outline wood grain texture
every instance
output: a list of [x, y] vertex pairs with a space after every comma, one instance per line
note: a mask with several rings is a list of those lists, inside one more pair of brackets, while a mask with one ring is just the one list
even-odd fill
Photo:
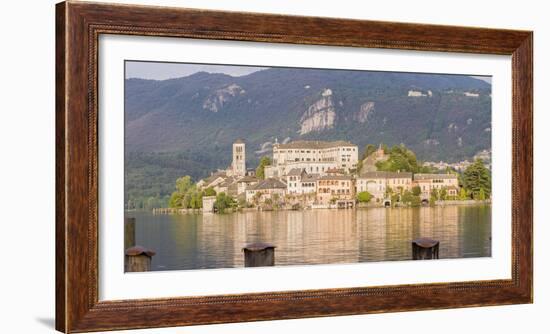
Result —
[[[155, 327], [337, 315], [389, 312], [532, 302], [532, 193], [533, 171], [532, 113], [533, 95], [532, 32], [522, 31], [305, 17], [212, 11], [75, 2], [57, 4], [56, 13], [56, 305], [56, 327], [59, 331], [72, 332]], [[512, 279], [504, 280], [297, 291], [215, 296], [116, 301], [98, 301], [97, 242], [98, 235], [97, 132], [97, 45], [100, 34], [140, 35], [340, 46], [512, 55], [513, 78], [513, 151], [512, 172], [513, 176], [512, 239]]]

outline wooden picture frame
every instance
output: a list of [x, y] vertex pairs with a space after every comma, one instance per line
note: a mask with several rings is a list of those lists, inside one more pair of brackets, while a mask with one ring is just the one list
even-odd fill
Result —
[[[67, 1], [57, 5], [56, 10], [56, 329], [65, 332], [76, 332], [173, 326], [389, 312], [528, 303], [533, 301], [532, 199], [533, 193], [533, 32], [522, 31], [323, 18], [212, 11], [188, 9], [104, 4]], [[183, 37], [189, 38], [252, 41], [392, 49], [507, 55], [512, 56], [512, 148], [512, 246], [511, 279], [370, 287], [364, 287], [230, 295], [113, 301], [98, 301], [98, 99], [98, 37], [102, 34]]]

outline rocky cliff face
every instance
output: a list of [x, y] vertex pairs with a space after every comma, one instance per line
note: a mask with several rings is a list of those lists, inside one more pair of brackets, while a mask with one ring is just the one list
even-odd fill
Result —
[[203, 109], [208, 110], [213, 112], [217, 112], [229, 101], [236, 96], [239, 95], [245, 94], [245, 90], [238, 85], [233, 83], [221, 89], [216, 90], [214, 93], [210, 94], [203, 104]]
[[354, 115], [354, 119], [360, 123], [364, 123], [368, 121], [369, 118], [374, 111], [375, 102], [366, 102], [360, 106], [360, 110]]
[[308, 108], [304, 113], [300, 120], [300, 127], [299, 134], [302, 135], [315, 131], [320, 131], [332, 128], [334, 125], [336, 117], [336, 113], [332, 99], [332, 93], [331, 89], [324, 89], [320, 98], [308, 107]]

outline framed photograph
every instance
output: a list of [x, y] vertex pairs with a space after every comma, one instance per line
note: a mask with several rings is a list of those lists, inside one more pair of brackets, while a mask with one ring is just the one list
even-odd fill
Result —
[[275, 15], [64, 1], [56, 7], [56, 328], [63, 333], [404, 311], [527, 303], [532, 303], [532, 193], [533, 179], [532, 104], [532, 31], [523, 31]]

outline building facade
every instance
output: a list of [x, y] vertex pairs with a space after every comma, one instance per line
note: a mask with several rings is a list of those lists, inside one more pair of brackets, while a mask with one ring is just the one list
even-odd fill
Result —
[[355, 183], [353, 177], [348, 175], [327, 175], [317, 178], [317, 190], [316, 203], [324, 205], [346, 203], [346, 207], [348, 203], [355, 202]]
[[285, 144], [275, 144], [273, 147], [273, 162], [271, 166], [266, 167], [266, 175], [273, 177], [283, 177], [293, 169], [302, 169], [311, 174], [316, 173], [323, 175], [330, 169], [342, 169], [347, 173], [357, 168], [358, 156], [358, 147], [350, 142], [342, 141], [296, 141]]
[[418, 173], [414, 175], [413, 186], [417, 186], [420, 187], [422, 200], [429, 199], [433, 189], [438, 190], [445, 189], [448, 196], [458, 196], [459, 189], [458, 178], [456, 174], [428, 174]]
[[258, 183], [259, 181], [260, 180], [253, 176], [246, 176], [242, 178], [241, 178], [236, 182], [237, 186], [237, 195], [244, 194], [247, 188]]
[[246, 188], [246, 202], [253, 204], [260, 204], [265, 203], [269, 198], [272, 202], [279, 201], [283, 201], [286, 194], [287, 186], [284, 182], [274, 178], [268, 178]]
[[316, 182], [319, 175], [317, 174], [309, 174], [304, 170], [297, 169], [293, 169], [284, 177], [287, 185], [287, 195], [297, 195], [312, 194], [316, 193]]
[[388, 191], [399, 193], [406, 190], [411, 190], [413, 185], [412, 173], [408, 172], [393, 172], [378, 171], [374, 172], [366, 172], [357, 177], [356, 186], [357, 193], [367, 191], [373, 196], [377, 203], [385, 199], [386, 199]]

